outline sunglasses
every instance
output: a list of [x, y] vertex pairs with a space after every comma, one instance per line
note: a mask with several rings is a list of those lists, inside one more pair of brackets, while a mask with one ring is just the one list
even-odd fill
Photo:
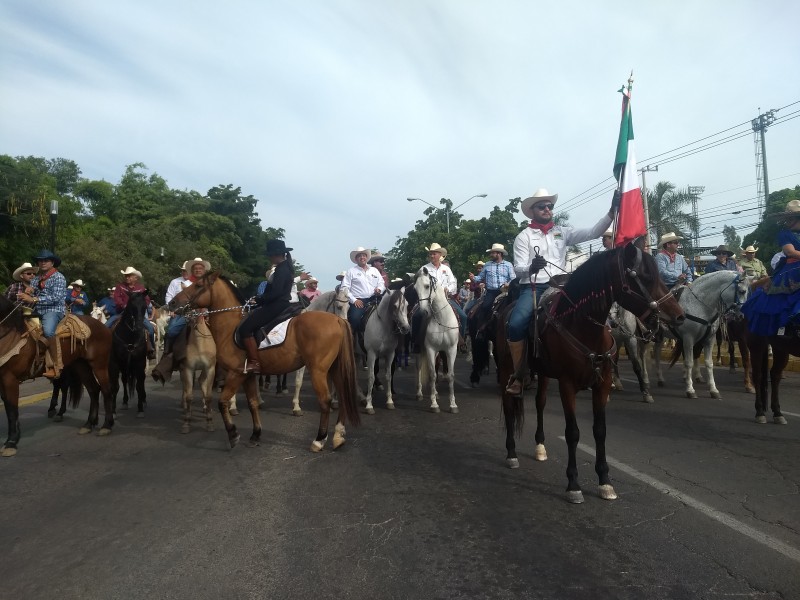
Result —
[[31, 276], [35, 276], [37, 274], [33, 272], [25, 272], [21, 274], [24, 275]]
[[554, 209], [554, 204], [550, 203], [546, 203], [548, 204], [539, 204], [535, 206], [536, 209], [544, 211], [544, 210], [548, 210], [552, 211], [553, 207]]

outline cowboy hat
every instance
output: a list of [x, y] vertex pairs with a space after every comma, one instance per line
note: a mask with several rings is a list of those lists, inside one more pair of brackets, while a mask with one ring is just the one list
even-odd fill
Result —
[[346, 274], [346, 271], [341, 271], [336, 277], [336, 278], [338, 281], [342, 281], [344, 278]]
[[206, 272], [211, 271], [211, 266], [210, 262], [202, 259], [203, 258], [198, 257], [190, 261], [185, 261], [185, 270], [190, 272], [195, 264], [202, 264], [205, 268]]
[[270, 256], [283, 255], [293, 250], [293, 248], [286, 247], [284, 240], [276, 239], [272, 239], [267, 241], [266, 246], [266, 250], [265, 255]]
[[16, 281], [21, 281], [21, 274], [25, 271], [29, 271], [38, 272], [39, 270], [38, 266], [33, 266], [30, 262], [24, 263], [13, 272], [13, 279]]
[[393, 291], [396, 290], [401, 289], [406, 286], [406, 282], [401, 278], [393, 278], [389, 283], [388, 289]]
[[425, 247], [426, 251], [431, 252], [436, 252], [440, 253], [443, 260], [447, 255], [447, 249], [441, 246], [437, 242], [433, 242], [430, 247]]
[[313, 277], [311, 277], [307, 280], [306, 280], [305, 284], [306, 288], [309, 284], [313, 283], [317, 283], [319, 282], [317, 278]]
[[497, 243], [493, 243], [491, 248], [486, 250], [487, 253], [492, 252], [499, 252], [503, 254], [504, 256], [507, 255], [507, 252], [504, 246], [504, 245]]
[[610, 228], [606, 230], [601, 237], [613, 237], [613, 232], [611, 228]]
[[485, 262], [480, 260], [475, 263], [475, 266], [485, 266]]
[[378, 251], [374, 252], [368, 259], [368, 264], [372, 265], [374, 261], [380, 260], [385, 262], [385, 257]]
[[558, 194], [550, 194], [545, 188], [540, 188], [531, 196], [522, 201], [521, 206], [521, 211], [528, 217], [532, 219], [534, 218], [534, 214], [532, 210], [532, 207], [539, 202], [548, 201], [555, 205], [558, 198]]
[[800, 200], [795, 199], [788, 202], [785, 207], [784, 211], [779, 213], [775, 213], [771, 216], [778, 218], [800, 218]]
[[751, 245], [747, 246], [744, 251], [746, 253], [754, 253], [758, 251], [758, 249]]
[[179, 267], [182, 271], [186, 271], [187, 270], [187, 266], [189, 262], [190, 261], [184, 261], [184, 263]]
[[123, 276], [131, 275], [135, 275], [139, 278], [143, 277], [142, 276], [141, 272], [137, 270], [133, 267], [132, 266], [128, 266], [124, 271], [120, 271]]
[[674, 232], [670, 232], [661, 236], [659, 243], [659, 247], [663, 247], [667, 243], [673, 241], [678, 241], [684, 239], [680, 236], [679, 236]]
[[85, 287], [85, 285], [82, 280], [83, 279], [77, 279], [69, 284], [69, 285], [75, 287], [73, 286]]
[[45, 260], [51, 260], [54, 267], [59, 267], [61, 263], [61, 259], [49, 250], [43, 249], [34, 257], [34, 261]]
[[721, 254], [725, 254], [730, 257], [734, 257], [734, 252], [728, 249], [727, 245], [721, 245], [711, 252], [711, 254], [717, 256]]
[[356, 256], [360, 254], [365, 254], [369, 259], [371, 252], [363, 247], [360, 246], [350, 252], [350, 261], [357, 265]]

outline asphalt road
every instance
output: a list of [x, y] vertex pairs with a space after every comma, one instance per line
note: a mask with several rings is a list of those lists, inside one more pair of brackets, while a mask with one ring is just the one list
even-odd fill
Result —
[[[579, 418], [582, 434], [578, 466], [586, 500], [581, 506], [566, 503], [564, 421], [554, 384], [545, 417], [549, 461], [533, 461], [535, 412], [530, 398], [525, 431], [518, 443], [520, 469], [507, 470], [500, 405], [490, 376], [478, 390], [467, 386], [467, 365], [459, 357], [456, 394], [460, 414], [432, 414], [415, 398], [412, 371], [397, 372], [397, 411], [386, 411], [382, 394], [377, 394], [375, 416], [364, 415], [362, 427], [348, 429], [348, 441], [340, 450], [313, 454], [308, 449], [317, 429], [318, 415], [308, 382], [303, 395], [304, 417], [292, 417], [289, 397], [265, 393], [262, 446], [229, 448], [217, 414], [217, 432], [204, 432], [198, 410], [192, 433], [180, 435], [179, 391], [174, 383], [162, 389], [150, 383], [146, 418], [121, 412], [111, 437], [76, 434], [86, 415], [86, 405], [68, 411], [63, 424], [46, 419], [46, 400], [23, 407], [20, 454], [0, 461], [3, 556], [0, 566], [2, 598], [114, 599], [377, 598], [800, 598], [800, 403], [795, 372], [784, 381], [783, 406], [789, 425], [754, 424], [753, 397], [739, 392], [741, 380], [719, 367], [715, 374], [724, 399], [712, 401], [701, 384], [699, 400], [684, 399], [677, 368], [667, 374], [669, 387], [655, 390], [655, 404], [640, 403], [627, 361], [621, 370], [629, 391], [615, 392], [609, 405], [607, 448], [617, 501], [600, 500], [593, 468], [590, 397], [582, 393]], [[246, 441], [251, 418], [245, 409], [236, 419]]]

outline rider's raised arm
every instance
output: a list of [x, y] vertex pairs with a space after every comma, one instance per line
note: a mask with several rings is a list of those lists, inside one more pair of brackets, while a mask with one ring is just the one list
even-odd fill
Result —
[[609, 227], [613, 220], [610, 214], [606, 213], [593, 227], [587, 228], [576, 228], [568, 227], [562, 228], [564, 235], [566, 245], [572, 245], [599, 238]]
[[519, 233], [515, 239], [513, 247], [514, 263], [514, 270], [517, 277], [524, 283], [529, 279], [529, 269], [532, 259], [528, 234], [528, 228]]

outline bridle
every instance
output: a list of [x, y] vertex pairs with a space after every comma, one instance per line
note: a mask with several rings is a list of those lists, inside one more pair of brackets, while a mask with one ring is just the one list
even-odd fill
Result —
[[[243, 316], [250, 311], [253, 305], [248, 302], [243, 305], [239, 305], [213, 310], [207, 309], [201, 312], [197, 311], [193, 304], [195, 300], [203, 291], [207, 289], [211, 300], [210, 304], [213, 304], [213, 294], [212, 287], [207, 285], [200, 285], [200, 281], [207, 282], [209, 272], [191, 286], [195, 290], [194, 294], [188, 297], [186, 303], [182, 306], [175, 309], [174, 313], [182, 315], [188, 319], [196, 318], [201, 315], [208, 315], [218, 313], [240, 310]], [[187, 288], [182, 291], [186, 292]]]
[[[447, 329], [458, 329], [458, 325], [454, 326], [449, 326], [441, 322], [437, 317], [445, 308], [450, 308], [449, 303], [445, 300], [444, 307], [434, 311], [432, 298], [437, 289], [438, 283], [436, 277], [427, 272], [421, 277], [428, 277], [430, 284], [430, 288], [427, 298], [418, 297], [418, 306], [424, 301], [428, 302], [430, 309], [430, 318], [434, 320], [440, 326]], [[420, 276], [418, 273], [413, 280], [415, 285]]]
[[[650, 293], [640, 275], [643, 262], [643, 255], [642, 251], [638, 246], [634, 246], [636, 250], [636, 257], [632, 267], [625, 266], [624, 261], [624, 256], [625, 252], [622, 248], [618, 253], [617, 262], [623, 294], [634, 297], [642, 301], [648, 308], [640, 318], [644, 323], [653, 313], [657, 316], [662, 313], [660, 306], [673, 296], [669, 290], [665, 295], [655, 300]], [[635, 289], [628, 284], [628, 278], [633, 279], [636, 285]]]

